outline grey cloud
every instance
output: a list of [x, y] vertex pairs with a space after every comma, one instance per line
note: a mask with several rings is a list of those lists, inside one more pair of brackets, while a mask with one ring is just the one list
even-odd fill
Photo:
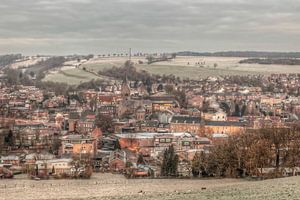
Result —
[[300, 7], [300, 2], [295, 0], [210, 0], [25, 0], [1, 0], [0, 9], [0, 54], [14, 52], [20, 52], [26, 54], [46, 53], [53, 54], [88, 53], [97, 53], [119, 51], [126, 51], [130, 46], [137, 51], [173, 51], [184, 50], [207, 51], [230, 50], [264, 50], [287, 51], [299, 51], [300, 40], [298, 37], [300, 30], [298, 11]]

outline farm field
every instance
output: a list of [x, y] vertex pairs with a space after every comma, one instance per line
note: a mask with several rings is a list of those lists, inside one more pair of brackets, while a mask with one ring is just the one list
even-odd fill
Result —
[[197, 200], [216, 199], [227, 200], [250, 199], [263, 199], [267, 200], [280, 199], [299, 199], [300, 195], [300, 177], [294, 177], [260, 181], [249, 181], [237, 179], [217, 179], [203, 180], [181, 179], [125, 179], [122, 175], [102, 174], [94, 174], [90, 180], [47, 180], [37, 181], [24, 179], [0, 180], [0, 200], [4, 200], [8, 199], [13, 200], [32, 200], [37, 199], [42, 200], [63, 199], [76, 200], [105, 199], [109, 200], [113, 199], [130, 200], [165, 200], [169, 199], [184, 200]]
[[49, 72], [45, 78], [42, 80], [46, 81], [50, 81], [62, 83], [66, 83], [70, 85], [77, 85], [84, 82], [87, 82], [93, 79], [99, 79], [108, 80], [108, 78], [103, 76], [97, 76], [91, 73], [85, 71], [81, 69], [68, 67], [64, 67], [57, 71], [53, 71]]
[[[259, 74], [266, 75], [274, 73], [300, 73], [300, 66], [282, 65], [271, 65], [249, 64], [238, 64], [239, 61], [246, 58], [224, 57], [186, 57], [180, 56], [173, 60], [154, 63], [150, 65], [146, 64], [146, 61], [144, 57], [133, 57], [132, 60], [138, 70], [145, 70], [152, 74], [168, 75], [171, 74], [184, 78], [196, 79], [205, 78], [209, 76], [239, 75], [252, 75]], [[47, 75], [45, 80], [60, 82], [65, 82], [69, 84], [77, 84], [88, 81], [92, 79], [102, 78], [104, 79], [108, 77], [98, 77], [93, 74], [77, 69], [70, 69], [66, 70], [62, 69], [62, 70]], [[128, 57], [111, 57], [109, 58], [94, 58], [84, 63], [80, 68], [84, 67], [88, 70], [96, 72], [116, 66], [118, 67], [124, 64]], [[140, 60], [145, 64], [138, 64]], [[217, 67], [214, 67], [215, 63]]]
[[[134, 62], [137, 69], [144, 70], [154, 74], [172, 74], [185, 78], [191, 78], [196, 79], [201, 78], [205, 78], [208, 76], [235, 75], [260, 74], [285, 73], [300, 73], [300, 66], [278, 65], [271, 65], [249, 64], [239, 64], [240, 60], [246, 59], [247, 58], [235, 57], [189, 57], [179, 56], [175, 58], [177, 59], [167, 61], [159, 62], [154, 63], [150, 65], [146, 64], [138, 64], [139, 59], [145, 63], [146, 63], [145, 58], [141, 57], [133, 57], [132, 60]], [[121, 57], [119, 58], [97, 58], [87, 62], [84, 66], [91, 69], [95, 71], [99, 71], [114, 66], [120, 66], [125, 62], [127, 58]], [[214, 63], [218, 64], [216, 68], [214, 68]]]

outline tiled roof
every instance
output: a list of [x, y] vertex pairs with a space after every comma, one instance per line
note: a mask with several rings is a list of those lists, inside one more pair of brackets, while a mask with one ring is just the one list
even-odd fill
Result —
[[207, 121], [206, 120], [205, 125], [212, 126], [245, 126], [248, 125], [244, 122], [228, 121]]
[[80, 117], [78, 112], [70, 112], [69, 115], [69, 119], [79, 119]]
[[171, 123], [199, 123], [197, 124], [201, 123], [201, 118], [199, 117], [184, 115], [176, 115], [172, 117]]

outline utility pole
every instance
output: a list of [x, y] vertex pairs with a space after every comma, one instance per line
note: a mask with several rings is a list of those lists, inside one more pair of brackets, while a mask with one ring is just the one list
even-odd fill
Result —
[[131, 61], [131, 48], [129, 48], [129, 61]]

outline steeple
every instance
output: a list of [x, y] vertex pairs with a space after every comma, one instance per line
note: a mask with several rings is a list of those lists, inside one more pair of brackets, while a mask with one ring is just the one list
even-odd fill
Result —
[[126, 95], [126, 97], [130, 96], [130, 88], [128, 80], [127, 75], [126, 75], [124, 80], [123, 81], [121, 89], [121, 93], [124, 98]]
[[128, 78], [126, 73], [125, 78], [125, 80], [124, 80], [127, 85], [128, 83]]

